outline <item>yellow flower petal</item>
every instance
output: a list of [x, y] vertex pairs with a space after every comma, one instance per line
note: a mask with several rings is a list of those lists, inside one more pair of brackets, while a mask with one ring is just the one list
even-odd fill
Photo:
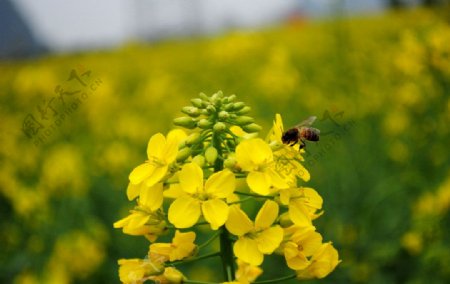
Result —
[[304, 254], [300, 253], [299, 250], [298, 245], [292, 242], [287, 242], [284, 248], [284, 253], [285, 257], [288, 267], [294, 270], [298, 270], [305, 269], [310, 263]]
[[176, 158], [178, 151], [179, 144], [187, 137], [186, 133], [182, 130], [180, 129], [176, 129], [171, 131], [170, 131], [167, 136], [167, 142], [164, 155], [164, 158], [167, 163], [172, 163]]
[[273, 161], [273, 154], [271, 149], [269, 145], [260, 138], [251, 139], [242, 141], [236, 148], [236, 159], [241, 168], [245, 171], [251, 171], [255, 170], [255, 166], [266, 164]]
[[304, 204], [302, 200], [297, 199], [290, 202], [289, 207], [289, 216], [293, 223], [299, 226], [307, 227], [312, 225], [311, 218], [308, 210]]
[[170, 189], [165, 190], [163, 194], [164, 197], [167, 198], [171, 198], [175, 199], [184, 195], [186, 195], [186, 192], [182, 190], [181, 186], [178, 184], [171, 184], [169, 188]]
[[270, 190], [271, 182], [270, 176], [262, 172], [258, 172], [254, 171], [249, 173], [246, 180], [248, 185], [252, 191], [258, 194], [262, 195], [266, 195], [270, 194]]
[[140, 191], [143, 184], [144, 183], [137, 184], [133, 184], [130, 182], [127, 188], [127, 196], [130, 201], [134, 199], [138, 196], [139, 196]]
[[273, 224], [278, 216], [279, 208], [277, 203], [271, 200], [267, 200], [261, 208], [258, 213], [255, 220], [255, 226], [256, 230], [268, 228]]
[[209, 224], [210, 222], [211, 227], [213, 230], [217, 230], [220, 226], [224, 225], [227, 220], [229, 212], [229, 209], [227, 204], [223, 201], [219, 199], [211, 199], [213, 200], [208, 200], [203, 202], [202, 205], [202, 209], [203, 215], [205, 219]]
[[229, 212], [228, 219], [225, 224], [226, 227], [228, 231], [229, 231], [233, 234], [239, 236], [241, 236], [247, 233], [253, 229], [253, 223], [248, 217], [245, 212], [240, 209], [238, 205], [233, 205], [229, 207]]
[[276, 225], [278, 226], [271, 227], [259, 233], [256, 239], [258, 246], [259, 251], [265, 254], [271, 254], [274, 250], [278, 248], [280, 244], [283, 239], [283, 230], [280, 226]]
[[166, 139], [163, 134], [159, 133], [157, 133], [151, 137], [148, 143], [147, 150], [147, 154], [148, 160], [153, 161], [156, 157], [159, 161], [163, 157], [165, 153], [164, 152], [166, 145]]
[[322, 245], [318, 252], [312, 257], [310, 266], [303, 270], [297, 271], [297, 278], [300, 279], [323, 278], [333, 271], [338, 264], [339, 264], [338, 253], [331, 243], [327, 243]]
[[159, 183], [151, 187], [144, 186], [142, 189], [140, 193], [139, 204], [140, 205], [151, 210], [151, 211], [155, 211], [161, 207], [163, 202], [163, 183]]
[[173, 249], [170, 255], [170, 261], [180, 260], [187, 257], [191, 256], [196, 246], [194, 243], [196, 236], [194, 232], [190, 232], [182, 233], [177, 230], [174, 237], [172, 241], [172, 245]]
[[321, 209], [322, 207], [323, 201], [322, 197], [318, 194], [318, 192], [311, 188], [303, 188], [304, 191], [303, 192], [306, 200], [306, 204], [311, 207], [315, 209]]
[[201, 214], [200, 203], [199, 201], [191, 197], [187, 196], [182, 197], [178, 198], [170, 205], [168, 213], [168, 219], [175, 227], [180, 228], [188, 228], [194, 225], [198, 220]]
[[151, 175], [147, 178], [145, 182], [147, 187], [151, 187], [152, 186], [159, 182], [165, 175], [167, 173], [168, 167], [167, 165], [159, 167], [154, 168], [154, 169]]
[[140, 165], [133, 169], [129, 176], [129, 179], [132, 184], [136, 185], [140, 183], [145, 179], [149, 177], [153, 172], [155, 168], [154, 166], [147, 162]]
[[200, 193], [203, 192], [203, 172], [201, 168], [196, 164], [195, 163], [192, 163], [184, 165], [179, 175], [179, 179], [180, 183], [181, 186], [184, 191], [190, 194]]
[[274, 187], [278, 189], [285, 189], [289, 187], [288, 183], [273, 169], [272, 168], [268, 168], [266, 171], [266, 172], [270, 177], [271, 182]]
[[215, 173], [210, 176], [206, 182], [205, 187], [205, 192], [211, 194], [215, 197], [220, 198], [226, 198], [233, 193], [236, 185], [236, 180], [234, 174], [230, 170], [226, 169], [225, 170]]
[[240, 259], [246, 262], [256, 266], [260, 265], [263, 261], [263, 255], [258, 249], [258, 247], [256, 241], [252, 239], [244, 237], [242, 237], [238, 239], [234, 245], [233, 250], [235, 255]]

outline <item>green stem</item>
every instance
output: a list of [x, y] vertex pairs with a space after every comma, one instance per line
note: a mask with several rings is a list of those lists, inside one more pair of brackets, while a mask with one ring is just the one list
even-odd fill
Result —
[[[229, 233], [224, 225], [221, 229], [220, 238], [220, 251], [222, 262], [222, 264], [225, 281], [233, 281], [235, 276], [234, 257], [232, 245], [232, 242], [229, 237]], [[212, 141], [213, 145], [218, 152], [218, 156], [221, 157], [223, 156], [223, 150], [221, 146], [221, 142], [219, 134], [213, 132]], [[214, 166], [214, 171], [217, 172], [223, 170], [223, 159], [216, 159]]]
[[212, 242], [219, 236], [221, 232], [219, 231], [217, 231], [212, 237], [198, 247], [199, 250], [207, 246]]
[[291, 274], [293, 275], [290, 275], [282, 277], [275, 279], [259, 281], [253, 282], [253, 284], [258, 284], [275, 283], [283, 283], [283, 281], [284, 281], [296, 278], [296, 274]]
[[234, 193], [241, 195], [254, 197], [259, 198], [274, 199], [274, 196], [265, 196], [249, 193], [238, 191], [234, 191]]
[[180, 264], [183, 264], [196, 261], [221, 255], [220, 252], [215, 252], [213, 253], [207, 254], [193, 258], [188, 259], [184, 260], [176, 261], [168, 263], [168, 265], [172, 266]]

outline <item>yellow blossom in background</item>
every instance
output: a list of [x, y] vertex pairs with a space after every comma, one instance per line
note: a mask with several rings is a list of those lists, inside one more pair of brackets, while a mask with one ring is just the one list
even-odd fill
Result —
[[271, 254], [279, 245], [283, 238], [283, 231], [279, 225], [272, 226], [278, 216], [278, 206], [275, 201], [267, 200], [258, 212], [254, 223], [248, 218], [247, 214], [236, 205], [231, 206], [228, 220], [225, 225], [228, 230], [239, 238], [234, 245], [234, 252], [237, 257], [243, 261], [253, 265], [259, 265], [263, 262], [264, 254]]
[[303, 279], [322, 278], [326, 277], [330, 273], [331, 273], [339, 263], [338, 253], [331, 243], [325, 243], [315, 252], [311, 259], [310, 265], [304, 269], [296, 271], [298, 279]]
[[170, 206], [168, 213], [168, 220], [178, 228], [187, 228], [194, 225], [202, 215], [211, 226], [212, 230], [216, 230], [226, 222], [229, 209], [227, 203], [223, 200], [233, 194], [235, 187], [235, 178], [231, 171], [226, 169], [222, 171], [212, 174], [204, 185], [203, 176], [203, 171], [196, 163], [191, 163], [183, 166], [179, 176], [181, 189], [183, 190], [184, 194], [178, 197]]
[[248, 284], [254, 282], [263, 272], [263, 270], [258, 266], [252, 265], [245, 262], [239, 259], [237, 259], [236, 263], [237, 261], [238, 268], [236, 272], [236, 278], [238, 281], [238, 283], [244, 284]]
[[275, 170], [272, 150], [269, 145], [259, 138], [244, 140], [236, 147], [236, 161], [243, 171], [248, 171], [247, 182], [250, 189], [256, 193], [263, 195], [269, 195], [272, 191], [271, 186], [279, 189], [288, 187], [287, 183], [285, 182]]
[[173, 267], [166, 267], [163, 274], [162, 275], [152, 276], [148, 277], [149, 280], [153, 280], [155, 283], [162, 284], [174, 284], [183, 283], [183, 281], [187, 279], [186, 278], [180, 271]]
[[[129, 176], [130, 181], [134, 186], [144, 181], [147, 186], [152, 186], [161, 180], [166, 174], [170, 164], [175, 161], [178, 151], [178, 146], [186, 134], [181, 130], [173, 130], [167, 135], [167, 139], [160, 133], [153, 135], [148, 142], [147, 155], [148, 160], [134, 169]], [[135, 193], [130, 196], [135, 197]]]
[[180, 260], [187, 257], [191, 256], [196, 246], [194, 242], [196, 235], [194, 232], [181, 233], [181, 232], [177, 230], [173, 239], [171, 243], [155, 243], [150, 245], [150, 252], [170, 261]]

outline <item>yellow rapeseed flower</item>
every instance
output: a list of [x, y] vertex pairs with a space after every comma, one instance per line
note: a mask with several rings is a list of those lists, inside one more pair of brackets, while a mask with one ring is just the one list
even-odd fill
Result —
[[273, 186], [277, 189], [285, 188], [289, 187], [286, 183], [275, 170], [272, 150], [268, 144], [258, 137], [254, 139], [244, 140], [236, 147], [236, 161], [243, 171], [249, 172], [246, 180], [248, 185], [252, 191], [261, 195], [267, 195], [271, 193]]
[[[138, 166], [130, 173], [129, 178], [131, 184], [137, 185], [145, 181], [146, 186], [152, 186], [161, 180], [166, 174], [170, 164], [175, 161], [178, 151], [179, 144], [186, 135], [181, 129], [177, 129], [169, 132], [166, 139], [163, 134], [159, 133], [152, 136], [148, 142], [147, 153], [148, 160], [144, 163]], [[128, 197], [135, 197], [138, 195], [135, 193], [128, 193]]]
[[155, 262], [148, 259], [120, 259], [118, 262], [119, 266], [120, 264], [119, 271], [120, 282], [127, 284], [131, 284], [142, 283], [149, 279], [149, 276], [161, 274], [164, 269], [163, 263]]
[[191, 256], [197, 246], [193, 243], [197, 235], [193, 232], [189, 232], [183, 233], [177, 230], [173, 239], [171, 243], [155, 243], [150, 245], [150, 252], [153, 254], [158, 255], [163, 258], [172, 261], [180, 260], [187, 257]]
[[338, 253], [336, 249], [332, 245], [331, 243], [324, 243], [314, 254], [311, 259], [311, 263], [306, 269], [296, 271], [298, 279], [302, 279], [323, 278], [333, 271], [340, 261], [338, 257]]
[[175, 201], [170, 206], [168, 213], [168, 219], [176, 228], [188, 228], [194, 225], [202, 214], [213, 230], [216, 230], [225, 223], [228, 217], [229, 209], [227, 203], [223, 200], [229, 197], [233, 194], [235, 187], [235, 175], [228, 169], [212, 174], [204, 184], [202, 169], [196, 163], [192, 163], [184, 165], [179, 175], [179, 185], [183, 194], [177, 197]]
[[316, 228], [312, 227], [295, 227], [296, 231], [292, 234], [289, 241], [284, 244], [284, 254], [287, 264], [290, 268], [294, 270], [298, 270], [305, 269], [311, 263], [308, 258], [312, 256], [322, 245], [322, 236], [318, 233], [313, 230]]
[[238, 236], [239, 238], [235, 243], [233, 248], [234, 252], [238, 259], [253, 265], [259, 265], [263, 262], [264, 254], [271, 254], [280, 244], [283, 238], [283, 229], [278, 225], [272, 226], [278, 216], [279, 209], [277, 203], [268, 199], [258, 212], [254, 223], [250, 220], [246, 213], [240, 209], [238, 205], [234, 205], [230, 207], [230, 211], [228, 219], [225, 225], [228, 230], [233, 234]]
[[280, 200], [281, 204], [288, 206], [289, 210], [289, 217], [293, 223], [299, 226], [307, 227], [312, 225], [312, 221], [321, 215], [321, 213], [315, 213], [322, 208], [323, 200], [321, 196], [312, 188], [301, 187], [299, 188], [294, 188], [284, 189], [280, 191]]

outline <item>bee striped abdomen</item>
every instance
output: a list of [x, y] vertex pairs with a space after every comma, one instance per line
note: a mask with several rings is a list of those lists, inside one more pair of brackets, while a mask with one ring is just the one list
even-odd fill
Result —
[[300, 136], [305, 139], [309, 141], [319, 141], [319, 131], [314, 128], [306, 127], [302, 127], [300, 130]]

